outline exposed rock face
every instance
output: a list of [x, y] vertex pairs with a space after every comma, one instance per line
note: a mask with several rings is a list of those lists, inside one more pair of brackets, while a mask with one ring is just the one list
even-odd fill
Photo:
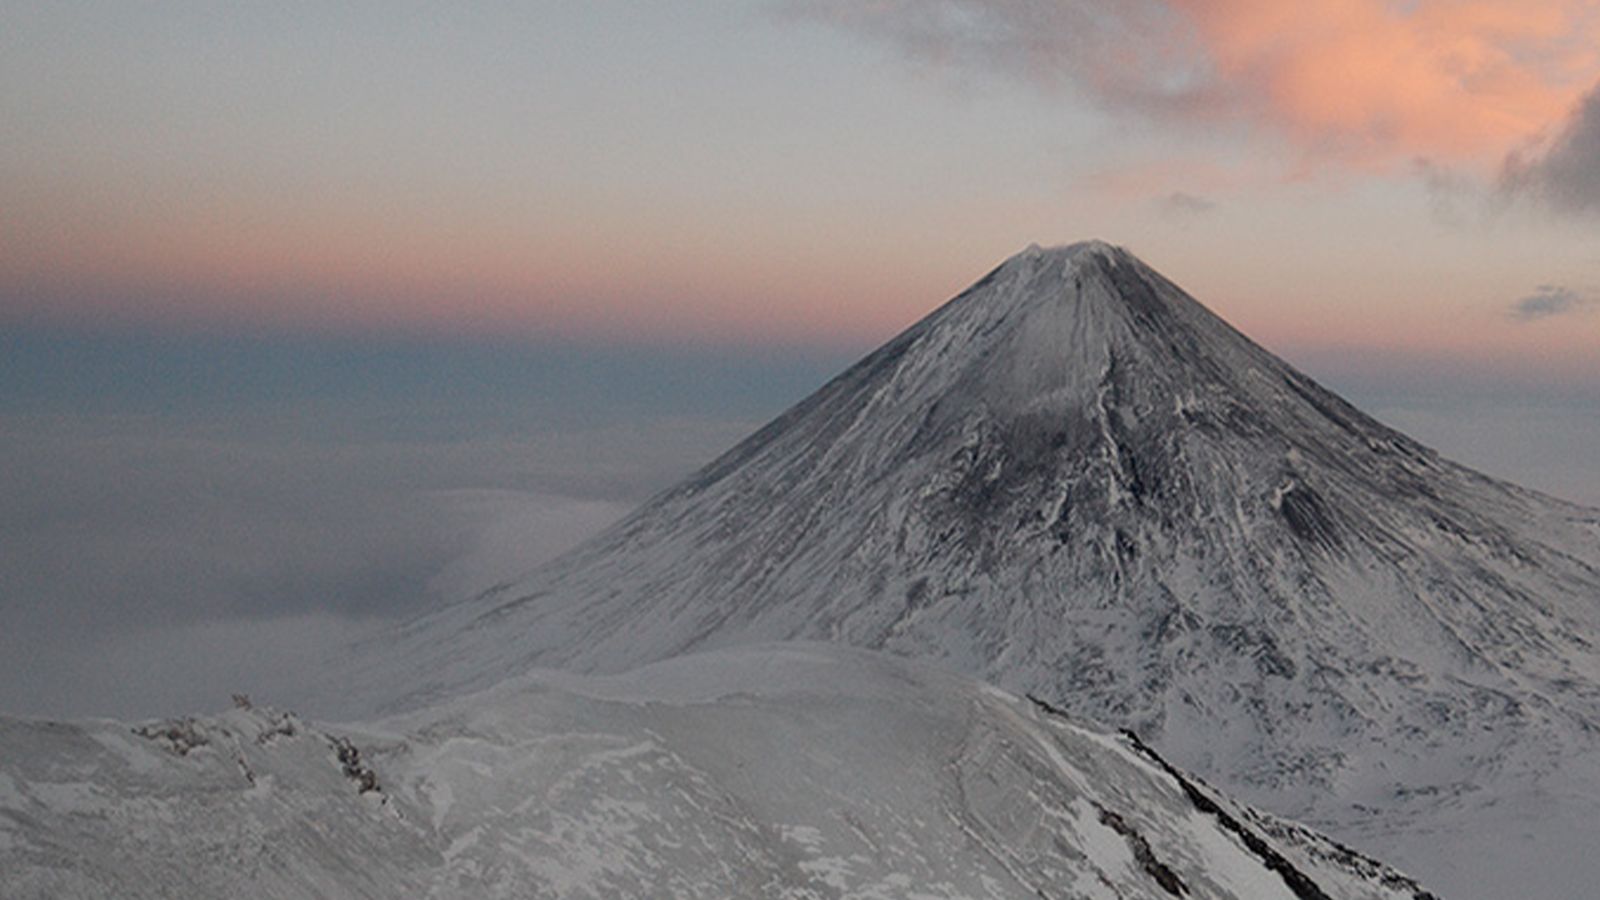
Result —
[[1125, 250], [1093, 242], [1018, 255], [695, 475], [579, 549], [525, 579], [418, 621], [362, 659], [362, 670], [344, 685], [355, 708], [400, 708], [470, 689], [537, 665], [607, 672], [697, 648], [807, 637], [936, 658], [1105, 724], [1132, 729], [1178, 762], [1281, 812], [1312, 817], [1377, 842], [1470, 794], [1487, 801], [1504, 784], [1561, 770], [1600, 773], [1593, 759], [1600, 713], [1600, 514], [1476, 474], [1366, 416], [1240, 334]]

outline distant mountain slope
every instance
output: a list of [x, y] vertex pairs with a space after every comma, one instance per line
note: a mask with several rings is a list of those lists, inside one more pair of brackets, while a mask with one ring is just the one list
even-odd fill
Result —
[[233, 898], [456, 897], [1025, 898], [1353, 898], [1423, 900], [1431, 896], [1405, 877], [1302, 829], [1231, 803], [1128, 741], [1084, 730], [1022, 699], [907, 661], [831, 645], [766, 646], [679, 659], [617, 679], [540, 674], [431, 710], [365, 726], [316, 725], [260, 710], [132, 728], [112, 721], [68, 725], [0, 720], [0, 894], [7, 898]]
[[[1454, 810], [1527, 795], [1546, 779], [1580, 773], [1578, 796], [1600, 798], [1600, 666], [1600, 513], [1493, 480], [1449, 461], [1363, 414], [1247, 339], [1125, 250], [1089, 243], [1024, 251], [691, 478], [581, 548], [523, 580], [426, 617], [359, 653], [341, 675], [338, 702], [353, 710], [402, 709], [478, 688], [538, 665], [607, 672], [697, 649], [776, 639], [820, 639], [938, 659], [1098, 722], [1132, 729], [1183, 765], [1280, 812], [1311, 818], [1375, 843], [1416, 838]], [[1476, 855], [1450, 862], [1475, 884]]]

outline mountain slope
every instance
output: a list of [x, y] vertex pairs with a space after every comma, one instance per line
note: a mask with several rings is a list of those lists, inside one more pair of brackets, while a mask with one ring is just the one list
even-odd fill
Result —
[[735, 897], [1194, 898], [1425, 900], [1431, 896], [1407, 878], [1304, 830], [1231, 803], [1128, 740], [1086, 731], [1035, 704], [923, 665], [835, 646], [783, 645], [682, 658], [616, 679], [537, 674], [437, 708], [365, 726], [326, 726], [259, 710], [131, 728], [111, 721], [74, 725], [0, 720], [0, 893], [8, 898], [141, 897]]
[[[1600, 721], [1600, 514], [1497, 481], [1452, 463], [1366, 416], [1245, 338], [1125, 250], [1094, 243], [1023, 252], [716, 461], [585, 546], [517, 583], [435, 613], [356, 655], [336, 699], [354, 709], [401, 709], [488, 685], [536, 665], [609, 672], [694, 649], [776, 639], [821, 639], [940, 659], [1014, 690], [1032, 692], [1084, 718], [1134, 730], [1177, 761], [1260, 803], [1375, 843], [1420, 835], [1459, 805], [1488, 804], [1570, 772], [1600, 785], [1595, 737]], [[1471, 885], [1476, 858], [1449, 861]]]

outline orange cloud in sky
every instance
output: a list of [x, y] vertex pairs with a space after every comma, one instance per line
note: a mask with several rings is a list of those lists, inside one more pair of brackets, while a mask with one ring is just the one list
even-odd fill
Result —
[[1600, 0], [1119, 0], [1115, 3], [1073, 0], [790, 0], [789, 6], [831, 23], [889, 41], [914, 58], [936, 66], [984, 68], [1005, 73], [1047, 92], [1071, 85], [1107, 109], [1204, 126], [1241, 123], [1288, 137], [1307, 163], [1334, 161], [1372, 170], [1423, 157], [1451, 164], [1497, 165], [1515, 147], [1556, 130], [1600, 77]]
[[1372, 167], [1421, 156], [1458, 163], [1496, 163], [1514, 146], [1540, 135], [1562, 121], [1600, 74], [1600, 4], [1589, 0], [1253, 0], [1170, 0], [1192, 22], [1233, 110], [1283, 129], [1306, 151]]

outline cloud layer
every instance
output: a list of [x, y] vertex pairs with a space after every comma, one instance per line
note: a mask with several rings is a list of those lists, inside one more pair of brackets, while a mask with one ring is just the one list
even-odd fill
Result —
[[1599, 301], [1593, 295], [1567, 287], [1555, 285], [1542, 285], [1531, 294], [1516, 301], [1511, 308], [1511, 317], [1522, 322], [1530, 322], [1594, 309]]
[[1508, 159], [1502, 179], [1502, 186], [1511, 193], [1529, 196], [1557, 212], [1590, 216], [1600, 215], [1600, 88], [1585, 97], [1556, 136], [1543, 149], [1527, 153], [1515, 153]]
[[836, 0], [790, 0], [788, 9], [886, 40], [917, 60], [941, 66], [978, 67], [1022, 78], [1038, 87], [1080, 90], [1107, 107], [1205, 126], [1231, 123], [1285, 137], [1305, 160], [1374, 168], [1407, 163], [1419, 157], [1455, 163], [1494, 164], [1516, 143], [1533, 139], [1559, 121], [1600, 73], [1600, 17], [1594, 4], [1580, 0], [1309, 0], [1290, 4], [1240, 0], [1139, 0], [1111, 5], [1072, 0], [887, 0], [866, 4]]
[[1171, 216], [1190, 218], [1214, 212], [1218, 204], [1212, 200], [1181, 191], [1175, 191], [1160, 198], [1157, 204], [1161, 211]]
[[655, 422], [512, 437], [496, 434], [489, 420], [473, 433], [449, 439], [397, 441], [381, 434], [290, 441], [237, 427], [236, 414], [220, 413], [186, 425], [121, 416], [0, 417], [0, 592], [0, 713], [64, 715], [154, 715], [218, 707], [235, 690], [269, 700], [293, 687], [295, 674], [366, 630], [515, 577], [597, 531], [743, 434], [750, 423]]
[[823, 380], [838, 363], [722, 355], [705, 361], [653, 348], [440, 345], [203, 337], [75, 336], [0, 335], [0, 357], [10, 365], [0, 389], [0, 714], [156, 716], [217, 707], [239, 690], [265, 701], [290, 694], [294, 676], [355, 634], [516, 576], [583, 539], [707, 460]]

